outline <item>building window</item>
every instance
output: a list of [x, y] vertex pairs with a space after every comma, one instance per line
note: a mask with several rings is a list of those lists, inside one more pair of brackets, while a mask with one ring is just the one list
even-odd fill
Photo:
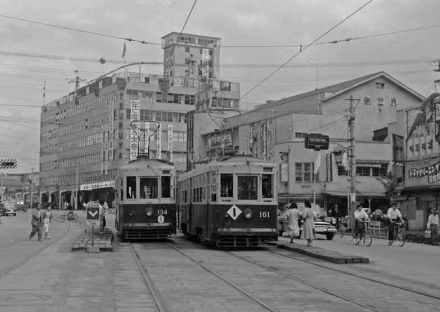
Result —
[[384, 104], [384, 99], [381, 97], [379, 97], [377, 98], [378, 106], [383, 106]]
[[370, 176], [370, 168], [372, 167], [363, 167], [357, 166], [356, 169], [356, 175], [359, 176]]
[[371, 102], [369, 97], [367, 96], [363, 98], [364, 104], [365, 105], [371, 105]]
[[348, 170], [346, 170], [344, 166], [338, 166], [338, 176], [348, 176], [348, 172], [349, 174]]
[[318, 181], [318, 175], [314, 175], [314, 163], [295, 163], [295, 181], [299, 183], [310, 183], [316, 181]]
[[397, 105], [397, 99], [395, 98], [391, 98], [391, 105], [392, 107], [396, 107]]
[[295, 138], [305, 138], [307, 134], [308, 133], [299, 132], [295, 132]]
[[190, 51], [190, 47], [186, 46], [185, 48], [185, 52], [189, 53]]
[[385, 88], [385, 84], [382, 82], [376, 82], [376, 88], [379, 89], [384, 89]]

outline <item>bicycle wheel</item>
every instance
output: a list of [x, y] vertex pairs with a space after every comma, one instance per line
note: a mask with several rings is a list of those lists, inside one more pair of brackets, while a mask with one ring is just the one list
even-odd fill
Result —
[[370, 245], [371, 247], [372, 241], [372, 237], [371, 232], [367, 230], [364, 235], [363, 240], [364, 245], [369, 247]]
[[405, 236], [402, 230], [399, 230], [396, 236], [396, 239], [395, 240], [397, 244], [399, 247], [403, 247], [405, 243]]

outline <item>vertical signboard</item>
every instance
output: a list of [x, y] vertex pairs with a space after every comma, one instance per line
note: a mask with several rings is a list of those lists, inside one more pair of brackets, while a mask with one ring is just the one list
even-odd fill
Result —
[[161, 131], [161, 123], [158, 123], [157, 132], [156, 152], [156, 158], [158, 159], [162, 159], [162, 152], [161, 154], [162, 148]]
[[168, 145], [169, 157], [169, 161], [172, 162], [173, 156], [173, 126], [174, 125], [170, 124], [168, 126], [168, 141], [167, 139]]
[[150, 122], [144, 122], [144, 134], [145, 136], [143, 141], [144, 143], [143, 148], [143, 152], [144, 154], [148, 154], [149, 150], [150, 140], [151, 131], [150, 133]]
[[130, 124], [131, 124], [130, 133], [130, 160], [134, 160], [137, 158], [139, 139], [139, 131], [138, 126], [139, 128], [138, 122], [133, 122], [139, 120], [140, 108], [140, 101], [138, 100], [132, 100], [131, 103]]
[[326, 182], [330, 182], [333, 181], [332, 172], [332, 154], [326, 154]]

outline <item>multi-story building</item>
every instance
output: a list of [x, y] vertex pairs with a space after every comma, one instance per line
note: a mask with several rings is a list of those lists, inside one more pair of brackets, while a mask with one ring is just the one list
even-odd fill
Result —
[[[78, 202], [101, 199], [111, 203], [114, 195], [113, 190], [114, 180], [120, 165], [136, 158], [138, 153], [149, 153], [150, 157], [165, 159], [174, 162], [179, 170], [186, 170], [187, 113], [195, 109], [199, 101], [201, 86], [205, 90], [209, 89], [211, 101], [219, 105], [238, 107], [239, 95], [239, 84], [217, 79], [219, 64], [219, 39], [182, 33], [185, 43], [173, 33], [163, 38], [165, 59], [170, 55], [174, 56], [165, 76], [126, 72], [122, 72], [101, 76], [63, 97], [50, 102], [43, 107], [41, 113], [40, 168], [41, 202], [50, 202], [56, 207], [60, 207], [66, 202], [76, 206]], [[202, 55], [211, 55], [208, 65], [212, 67], [207, 77], [200, 69], [208, 66], [203, 62], [193, 64], [197, 70], [194, 74], [180, 71], [187, 65], [178, 63], [188, 54], [185, 45], [189, 46], [190, 54], [198, 52]], [[173, 40], [179, 42], [171, 53], [169, 49]], [[214, 43], [213, 53], [209, 52]]]
[[404, 110], [398, 116], [398, 124], [406, 125], [397, 131], [399, 139], [394, 141], [394, 150], [401, 153], [395, 153], [394, 161], [395, 167], [395, 171], [403, 171], [402, 175], [396, 173], [394, 183], [396, 187], [395, 194], [395, 200], [399, 202], [402, 212], [408, 219], [408, 225], [410, 229], [417, 230], [422, 230], [426, 228], [427, 219], [432, 208], [439, 208], [440, 202], [440, 93], [434, 93], [418, 106]]
[[[396, 111], [420, 104], [425, 98], [384, 72], [380, 72], [276, 101], [269, 101], [251, 111], [225, 119], [221, 129], [205, 134], [207, 147], [210, 141], [232, 146], [241, 153], [250, 154], [279, 163], [280, 167], [280, 186], [278, 191], [280, 202], [314, 200], [321, 205], [329, 208], [338, 203], [341, 208], [347, 209], [347, 201], [350, 190], [350, 182], [347, 168], [344, 161], [344, 152], [349, 147], [348, 132], [349, 99], [352, 95], [354, 125], [357, 201], [369, 206], [373, 209], [382, 207], [386, 205], [387, 174], [390, 169], [392, 154], [390, 137], [386, 132], [389, 123], [396, 122]], [[316, 151], [304, 148], [304, 138], [306, 133], [320, 133], [330, 136], [330, 148], [326, 151]]]

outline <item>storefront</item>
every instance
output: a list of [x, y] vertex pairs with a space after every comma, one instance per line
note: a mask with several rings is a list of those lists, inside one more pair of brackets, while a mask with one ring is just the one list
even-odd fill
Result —
[[408, 223], [409, 229], [416, 230], [422, 230], [426, 227], [426, 223], [431, 209], [440, 205], [440, 159], [438, 158], [431, 159], [408, 161], [405, 168], [405, 185], [399, 197], [398, 203], [399, 201], [401, 207], [402, 213], [408, 215]]
[[108, 207], [111, 208], [113, 207], [113, 203], [115, 196], [115, 180], [107, 181], [93, 183], [85, 184], [80, 185], [79, 198], [78, 197], [79, 203], [79, 207], [84, 207], [84, 203], [85, 204], [90, 201], [98, 201], [102, 200], [103, 202], [107, 202]]

